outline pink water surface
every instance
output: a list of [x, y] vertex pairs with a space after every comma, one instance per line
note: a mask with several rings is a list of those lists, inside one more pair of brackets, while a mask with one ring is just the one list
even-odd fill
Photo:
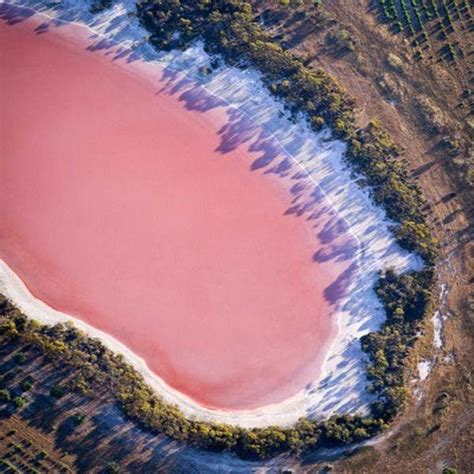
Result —
[[34, 294], [55, 308], [75, 316], [116, 337], [145, 359], [151, 369], [169, 384], [206, 406], [228, 409], [252, 408], [281, 400], [296, 393], [316, 377], [335, 327], [331, 322], [336, 304], [327, 293], [345, 267], [341, 264], [312, 258], [324, 246], [307, 220], [290, 212], [292, 198], [285, 180], [252, 166], [260, 155], [243, 144], [222, 145], [222, 131], [229, 119], [229, 108], [207, 97], [193, 106], [173, 91], [164, 79], [154, 85], [136, 76], [140, 60], [125, 67], [123, 60], [112, 61], [109, 50], [90, 51], [89, 33], [77, 26], [51, 27], [39, 34], [37, 17], [10, 26], [0, 20], [1, 80], [0, 256], [16, 271]]

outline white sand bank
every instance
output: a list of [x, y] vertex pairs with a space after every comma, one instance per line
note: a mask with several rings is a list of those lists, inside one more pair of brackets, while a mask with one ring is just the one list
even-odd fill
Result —
[[439, 300], [440, 304], [440, 308], [435, 311], [432, 318], [433, 330], [433, 343], [436, 351], [440, 351], [443, 347], [443, 330], [444, 322], [447, 318], [447, 314], [444, 314], [442, 306], [445, 306], [448, 292], [447, 286], [444, 282], [441, 286]]
[[432, 361], [430, 360], [424, 360], [419, 362], [417, 366], [418, 370], [419, 380], [421, 382], [425, 380], [427, 378], [431, 371], [432, 367]]
[[[303, 174], [305, 178], [303, 186], [294, 190], [294, 212], [316, 219], [318, 209], [316, 194], [324, 196], [334, 216], [331, 227], [320, 232], [336, 232], [342, 221], [357, 242], [357, 246], [350, 289], [337, 314], [338, 333], [329, 349], [321, 376], [297, 394], [286, 401], [254, 410], [231, 412], [206, 409], [174, 390], [149, 370], [145, 362], [112, 337], [80, 321], [49, 307], [31, 295], [26, 287], [3, 261], [0, 266], [0, 290], [30, 317], [49, 324], [74, 319], [76, 325], [89, 334], [99, 338], [111, 349], [124, 355], [164, 399], [179, 406], [187, 416], [209, 421], [237, 424], [245, 427], [290, 424], [303, 416], [320, 417], [335, 413], [366, 412], [370, 397], [366, 392], [365, 359], [359, 341], [361, 336], [379, 328], [384, 318], [384, 313], [373, 289], [379, 270], [390, 267], [403, 271], [420, 268], [421, 260], [399, 248], [389, 230], [391, 224], [382, 210], [374, 206], [366, 191], [361, 190], [344, 161], [345, 143], [331, 139], [328, 129], [318, 134], [309, 130], [303, 118], [292, 124], [280, 104], [269, 95], [256, 71], [222, 67], [207, 75], [200, 74], [201, 66], [209, 64], [210, 59], [199, 44], [183, 52], [178, 51], [167, 54], [157, 54], [145, 40], [148, 35], [128, 13], [133, 10], [133, 1], [117, 2], [113, 8], [94, 17], [88, 11], [89, 2], [66, 0], [53, 10], [46, 8], [44, 2], [33, 0], [21, 0], [7, 3], [41, 10], [46, 24], [53, 28], [65, 22], [75, 22], [88, 28], [91, 34], [91, 42], [107, 50], [106, 39], [122, 46], [122, 53], [133, 59], [146, 61], [143, 70], [151, 81], [155, 70], [158, 77], [168, 83], [169, 90], [191, 107], [206, 106], [188, 101], [195, 87], [204, 87], [211, 94], [230, 105], [228, 109], [229, 125], [223, 132], [231, 140], [233, 136], [250, 149], [257, 150], [262, 141], [261, 131], [279, 147], [278, 157], [261, 170], [296, 179]], [[242, 130], [242, 117], [251, 118], [254, 126]]]

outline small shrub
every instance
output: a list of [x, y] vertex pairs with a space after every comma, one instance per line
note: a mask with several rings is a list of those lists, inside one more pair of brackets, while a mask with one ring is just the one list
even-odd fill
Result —
[[77, 426], [81, 425], [85, 419], [85, 415], [77, 413], [78, 414], [73, 415], [72, 418], [73, 423]]
[[13, 358], [14, 358], [15, 362], [22, 365], [26, 363], [27, 361], [27, 356], [23, 352], [19, 352], [15, 354]]
[[20, 408], [24, 407], [26, 403], [26, 399], [20, 396], [16, 396], [13, 401], [15, 405], [16, 408]]
[[48, 456], [48, 452], [44, 450], [42, 450], [39, 454], [38, 452], [37, 458], [38, 460], [42, 460], [47, 458]]
[[31, 379], [28, 378], [28, 379], [23, 380], [20, 384], [20, 389], [24, 392], [29, 391], [32, 387], [33, 384]]
[[348, 30], [342, 29], [341, 30], [333, 31], [328, 34], [327, 39], [328, 43], [338, 52], [343, 52], [354, 51], [355, 45]]
[[11, 395], [9, 390], [7, 389], [1, 389], [0, 392], [0, 402], [9, 402], [11, 399]]
[[457, 474], [457, 469], [453, 467], [445, 467], [442, 472], [442, 474]]
[[119, 467], [117, 463], [115, 462], [108, 462], [105, 468], [107, 473], [115, 473], [119, 472]]
[[65, 391], [64, 387], [63, 387], [59, 385], [55, 385], [51, 388], [50, 393], [50, 395], [55, 398], [59, 399], [60, 398], [64, 395]]

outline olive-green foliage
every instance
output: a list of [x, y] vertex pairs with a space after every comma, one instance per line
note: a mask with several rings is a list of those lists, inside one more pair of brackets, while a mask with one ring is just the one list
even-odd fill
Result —
[[406, 167], [398, 158], [400, 151], [385, 130], [375, 120], [362, 130], [358, 129], [355, 124], [356, 103], [337, 82], [322, 69], [309, 69], [296, 57], [271, 39], [254, 18], [250, 4], [237, 0], [137, 0], [138, 15], [143, 25], [149, 30], [151, 43], [159, 49], [183, 48], [195, 39], [202, 39], [208, 53], [221, 55], [227, 63], [241, 67], [253, 66], [262, 73], [262, 78], [271, 93], [284, 101], [291, 111], [306, 113], [310, 124], [318, 131], [326, 123], [337, 136], [348, 143], [347, 157], [357, 171], [361, 173], [371, 187], [373, 199], [386, 210], [388, 217], [399, 223], [400, 229], [396, 236], [400, 244], [407, 249], [417, 251], [430, 265], [435, 261], [437, 245], [426, 223], [422, 210], [424, 203], [419, 187], [408, 179]]
[[442, 469], [442, 474], [457, 474], [457, 469], [453, 467], [446, 467]]
[[21, 352], [19, 352], [14, 355], [14, 360], [19, 364], [24, 364], [27, 362], [27, 358], [25, 354]]
[[95, 14], [103, 11], [109, 8], [113, 5], [114, 1], [115, 0], [92, 0], [89, 9], [91, 13]]
[[119, 471], [119, 465], [115, 462], [108, 462], [105, 467], [105, 471], [108, 473], [118, 473]]
[[406, 402], [404, 360], [416, 336], [417, 328], [428, 308], [434, 277], [432, 269], [436, 255], [436, 245], [422, 211], [423, 201], [419, 188], [409, 180], [405, 166], [399, 159], [399, 150], [378, 122], [373, 122], [362, 131], [355, 126], [355, 103], [334, 79], [322, 70], [313, 70], [304, 66], [300, 60], [271, 40], [254, 19], [250, 5], [238, 0], [137, 0], [138, 17], [151, 34], [150, 41], [156, 48], [165, 49], [181, 47], [198, 38], [202, 39], [209, 53], [221, 55], [228, 63], [241, 67], [253, 66], [259, 69], [270, 92], [285, 102], [294, 113], [305, 112], [315, 131], [327, 124], [348, 146], [347, 158], [370, 186], [373, 200], [384, 207], [388, 216], [398, 224], [396, 235], [401, 245], [420, 254], [427, 264], [425, 270], [400, 276], [390, 271], [382, 275], [375, 289], [387, 312], [387, 319], [380, 331], [372, 333], [363, 338], [362, 347], [369, 354], [368, 376], [370, 381], [369, 390], [377, 396], [370, 416], [341, 415], [319, 422], [303, 419], [290, 428], [274, 427], [245, 429], [234, 426], [188, 420], [177, 407], [165, 403], [145, 383], [141, 375], [125, 362], [122, 356], [112, 353], [97, 339], [89, 338], [71, 325], [45, 326], [29, 320], [0, 295], [0, 337], [12, 339], [17, 338], [40, 349], [46, 356], [75, 368], [74, 388], [86, 395], [95, 384], [107, 387], [110, 394], [121, 406], [124, 412], [152, 432], [164, 433], [174, 439], [212, 450], [230, 450], [242, 457], [252, 459], [267, 458], [285, 452], [295, 453], [322, 446], [338, 446], [363, 440], [380, 432]]
[[433, 270], [428, 268], [423, 271], [408, 273], [402, 276], [398, 276], [392, 271], [385, 272], [376, 285], [376, 292], [383, 304], [388, 318], [380, 330], [364, 336], [361, 341], [363, 350], [369, 354], [368, 376], [370, 383], [367, 389], [378, 396], [378, 400], [373, 404], [372, 411], [374, 416], [382, 416], [385, 421], [390, 421], [405, 404], [407, 397], [407, 392], [405, 385], [404, 360], [414, 342], [422, 320], [429, 306], [432, 296], [429, 289], [433, 283], [434, 275]]
[[59, 385], [55, 385], [51, 388], [50, 393], [50, 395], [55, 398], [61, 398], [64, 394], [65, 392], [64, 387], [63, 387]]
[[28, 391], [32, 388], [33, 384], [33, 379], [29, 378], [27, 378], [20, 383], [20, 389], [24, 392]]
[[18, 408], [22, 408], [26, 403], [26, 401], [23, 397], [19, 396], [18, 396], [13, 399], [13, 402], [17, 409]]
[[0, 295], [0, 316], [1, 342], [20, 340], [23, 343], [35, 347], [54, 362], [71, 367], [88, 385], [105, 387], [112, 398], [119, 403], [125, 414], [139, 423], [150, 432], [163, 433], [176, 440], [187, 442], [201, 448], [217, 451], [229, 450], [246, 459], [256, 459], [267, 458], [286, 452], [296, 453], [321, 446], [342, 445], [370, 437], [379, 431], [384, 425], [383, 420], [354, 415], [334, 417], [324, 423], [303, 419], [290, 428], [274, 427], [245, 429], [235, 426], [188, 420], [176, 406], [169, 405], [162, 400], [148, 387], [139, 373], [124, 361], [123, 357], [108, 350], [99, 340], [88, 337], [71, 325], [58, 324], [54, 326], [41, 325], [25, 317]]
[[[363, 176], [375, 203], [383, 207], [388, 217], [397, 223], [394, 236], [402, 247], [417, 252], [424, 260], [428, 269], [401, 277], [389, 272], [379, 280], [376, 290], [386, 309], [388, 318], [381, 330], [365, 336], [362, 346], [369, 356], [368, 376], [370, 381], [369, 390], [379, 396], [373, 406], [373, 415], [385, 423], [393, 418], [406, 401], [407, 392], [404, 386], [404, 360], [415, 337], [417, 325], [427, 310], [434, 281], [433, 268], [437, 254], [438, 246], [427, 224], [422, 208], [425, 203], [419, 187], [409, 179], [406, 165], [400, 158], [400, 150], [378, 121], [372, 121], [366, 128], [358, 129], [355, 124], [356, 107], [353, 100], [332, 77], [322, 70], [309, 69], [297, 58], [272, 40], [254, 20], [250, 5], [245, 2], [233, 0], [202, 1], [182, 0], [140, 0], [137, 5], [139, 18], [152, 35], [152, 43], [159, 48], [183, 47], [196, 38], [203, 40], [208, 53], [221, 55], [228, 63], [242, 67], [253, 66], [261, 72], [263, 80], [272, 94], [282, 100], [293, 113], [305, 112], [313, 129], [318, 130], [325, 124], [331, 128], [336, 136], [348, 143], [347, 158], [354, 170]], [[354, 438], [354, 430], [347, 427], [347, 435], [338, 423], [337, 434], [326, 439], [344, 441]], [[357, 427], [357, 434], [363, 435], [365, 428]], [[173, 33], [180, 32], [179, 38]]]
[[9, 390], [7, 389], [0, 389], [0, 402], [9, 402], [11, 399], [11, 395]]

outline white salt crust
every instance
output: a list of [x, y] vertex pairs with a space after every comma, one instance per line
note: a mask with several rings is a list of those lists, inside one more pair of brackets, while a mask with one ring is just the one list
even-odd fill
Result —
[[230, 411], [208, 409], [175, 390], [149, 369], [145, 361], [116, 339], [73, 317], [55, 310], [33, 296], [22, 281], [4, 262], [0, 260], [0, 290], [28, 316], [46, 324], [69, 321], [91, 336], [99, 338], [108, 348], [123, 355], [143, 376], [148, 384], [166, 401], [177, 405], [189, 418], [249, 427], [292, 424], [302, 417], [320, 418], [335, 413], [366, 413], [372, 397], [365, 392], [366, 379], [365, 356], [360, 346], [360, 337], [379, 328], [384, 319], [384, 311], [372, 288], [381, 269], [392, 268], [401, 272], [422, 268], [422, 259], [401, 249], [396, 243], [390, 231], [391, 222], [386, 218], [384, 211], [373, 204], [366, 190], [360, 188], [354, 175], [344, 161], [345, 143], [332, 139], [328, 129], [316, 134], [310, 130], [304, 118], [292, 121], [279, 102], [270, 95], [256, 70], [243, 70], [222, 65], [210, 73], [202, 74], [202, 66], [209, 66], [211, 59], [199, 43], [183, 51], [175, 51], [165, 54], [157, 53], [146, 40], [148, 34], [129, 13], [134, 11], [134, 0], [121, 1], [103, 13], [93, 16], [88, 12], [89, 2], [67, 0], [56, 4], [33, 0], [19, 0], [5, 3], [31, 8], [40, 15], [46, 28], [53, 28], [66, 23], [74, 23], [88, 30], [91, 44], [134, 60], [134, 71], [139, 67], [143, 70], [142, 77], [162, 85], [164, 79], [172, 90], [181, 92], [203, 87], [212, 96], [226, 103], [231, 126], [235, 115], [253, 123], [247, 137], [237, 136], [250, 148], [256, 144], [258, 131], [264, 131], [266, 137], [279, 148], [278, 162], [272, 163], [270, 172], [303, 182], [302, 188], [295, 191], [295, 211], [312, 215], [311, 200], [315, 193], [323, 197], [336, 226], [342, 222], [357, 244], [349, 289], [336, 314], [338, 331], [327, 352], [322, 372], [319, 377], [294, 396], [282, 402], [252, 410]]

